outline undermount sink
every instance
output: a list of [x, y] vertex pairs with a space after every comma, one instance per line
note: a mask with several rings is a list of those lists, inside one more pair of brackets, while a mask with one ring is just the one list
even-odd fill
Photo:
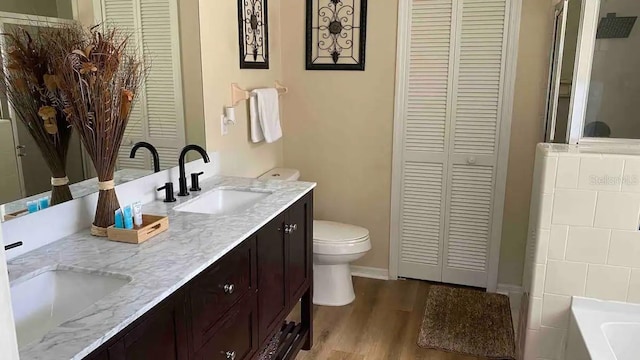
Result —
[[57, 327], [83, 310], [131, 281], [130, 277], [113, 274], [96, 274], [85, 270], [62, 267], [57, 267], [50, 269], [44, 269], [38, 274], [23, 281], [18, 280], [11, 287], [11, 297], [18, 341], [20, 347], [40, 338], [52, 329]]
[[222, 215], [241, 211], [249, 208], [259, 201], [272, 194], [269, 192], [260, 192], [248, 190], [222, 189], [217, 189], [201, 195], [197, 198], [175, 207], [175, 211], [208, 214]]

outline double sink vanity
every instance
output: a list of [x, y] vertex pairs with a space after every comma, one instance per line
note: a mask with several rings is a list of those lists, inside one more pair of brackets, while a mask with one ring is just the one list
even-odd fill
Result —
[[[170, 204], [159, 200], [144, 205], [144, 213], [169, 216], [169, 230], [139, 245], [114, 242], [92, 236], [86, 231], [71, 235], [22, 255], [8, 262], [13, 307], [21, 359], [80, 359], [103, 360], [164, 359], [293, 359], [299, 350], [312, 347], [312, 321], [313, 183], [272, 181], [216, 176], [201, 182], [201, 190]], [[286, 317], [299, 304], [301, 323], [286, 322]]]

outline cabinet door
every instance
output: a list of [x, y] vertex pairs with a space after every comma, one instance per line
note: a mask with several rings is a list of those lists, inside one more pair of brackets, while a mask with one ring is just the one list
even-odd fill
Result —
[[287, 235], [288, 259], [288, 265], [287, 269], [288, 279], [288, 294], [290, 307], [294, 306], [302, 296], [306, 289], [312, 275], [313, 219], [313, 196], [309, 194], [288, 209], [286, 216], [286, 223], [292, 228]]
[[195, 356], [195, 360], [222, 360], [229, 359], [242, 360], [249, 359], [256, 351], [258, 347], [258, 342], [256, 328], [256, 293], [251, 293], [246, 296], [227, 313], [221, 320], [217, 329], [210, 339]]
[[250, 238], [226, 255], [193, 281], [189, 291], [189, 297], [191, 328], [192, 349], [197, 352], [201, 347], [217, 330], [219, 320], [239, 299], [249, 292], [255, 293], [256, 285], [255, 250], [255, 238]]
[[109, 360], [145, 360], [149, 359], [160, 360], [180, 360], [187, 359], [188, 355], [184, 314], [184, 298], [180, 295], [176, 300], [163, 305], [152, 313], [138, 325], [124, 335], [121, 340], [109, 348]]
[[280, 214], [256, 233], [257, 240], [258, 298], [258, 319], [259, 341], [261, 345], [268, 335], [274, 332], [286, 314], [288, 297], [286, 283], [286, 248], [283, 228], [285, 219], [284, 214]]

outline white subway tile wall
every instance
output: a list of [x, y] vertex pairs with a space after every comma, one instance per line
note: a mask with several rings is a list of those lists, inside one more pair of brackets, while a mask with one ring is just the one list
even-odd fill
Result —
[[607, 253], [609, 245], [611, 230], [607, 229], [603, 229], [582, 227], [570, 227], [566, 249], [566, 260], [598, 264], [605, 264], [607, 260]]
[[590, 264], [588, 274], [586, 291], [585, 293], [587, 297], [605, 300], [626, 301], [630, 278], [631, 268], [616, 267], [601, 265], [594, 265]]
[[564, 360], [564, 355], [572, 296], [584, 296], [607, 300], [625, 301], [640, 303], [640, 156], [591, 153], [582, 153], [575, 147], [566, 147], [539, 145], [537, 155], [536, 166], [541, 168], [533, 173], [539, 174], [539, 191], [533, 192], [531, 217], [529, 244], [526, 250], [534, 260], [526, 262], [524, 288], [529, 301], [522, 301], [523, 307], [528, 303], [526, 327], [519, 336], [525, 336], [523, 354], [523, 360]]
[[569, 227], [562, 225], [552, 225], [550, 232], [550, 236], [548, 250], [548, 259], [559, 260], [563, 260], [565, 257], [568, 234]]
[[544, 194], [543, 196], [551, 197], [555, 200], [552, 208], [542, 207], [541, 211], [550, 211], [550, 214], [543, 214], [543, 217], [547, 216], [552, 218], [552, 223], [562, 225], [585, 226], [592, 226], [596, 207], [597, 191], [570, 190], [566, 189], [559, 189], [553, 194]]
[[587, 157], [580, 160], [580, 165], [578, 186], [580, 189], [595, 190], [620, 191], [621, 187], [621, 180], [623, 172], [624, 159], [599, 158]]
[[610, 192], [599, 192], [596, 209], [595, 222], [595, 226], [601, 228], [628, 230], [638, 230], [640, 210], [640, 194], [636, 193]]
[[[578, 186], [578, 180], [580, 165], [580, 158], [576, 157], [560, 157], [558, 163], [557, 173], [556, 180], [556, 188], [561, 188], [576, 189]], [[640, 172], [640, 166], [639, 169]]]

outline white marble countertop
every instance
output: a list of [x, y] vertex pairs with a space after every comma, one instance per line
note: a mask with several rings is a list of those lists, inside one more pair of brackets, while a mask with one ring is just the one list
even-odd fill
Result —
[[[88, 229], [57, 241], [16, 258], [8, 263], [10, 281], [20, 281], [31, 276], [43, 267], [62, 266], [119, 274], [131, 277], [132, 281], [82, 311], [58, 327], [47, 333], [42, 339], [23, 346], [20, 350], [21, 360], [40, 359], [82, 359], [173, 293], [315, 187], [315, 183], [301, 182], [261, 181], [254, 179], [217, 176], [201, 182], [202, 191], [169, 204], [158, 201], [143, 205], [143, 212], [148, 214], [169, 215], [170, 229], [140, 245], [113, 242], [106, 239], [91, 236]], [[228, 215], [210, 215], [174, 211], [173, 207], [219, 187], [237, 189], [253, 189], [273, 193], [248, 209]]]

